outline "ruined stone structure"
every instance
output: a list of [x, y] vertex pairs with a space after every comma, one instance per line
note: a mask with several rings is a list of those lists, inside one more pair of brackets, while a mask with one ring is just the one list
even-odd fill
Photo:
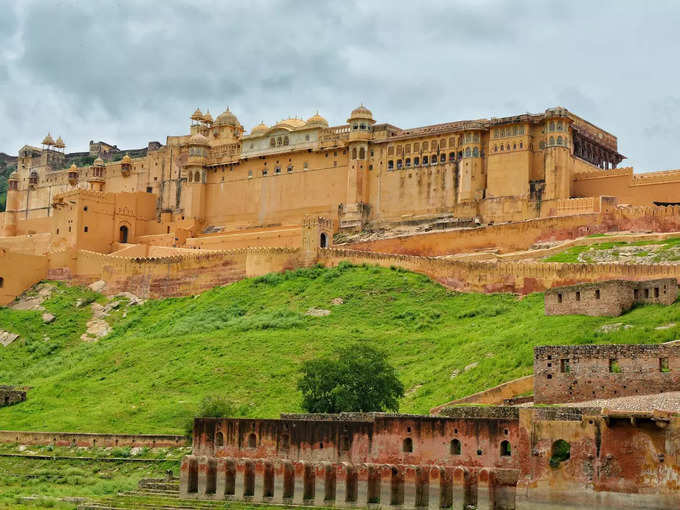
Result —
[[26, 391], [23, 389], [10, 386], [6, 386], [0, 385], [0, 407], [12, 405], [22, 402], [26, 400]]
[[279, 420], [203, 418], [195, 419], [193, 453], [183, 459], [181, 470], [181, 497], [301, 505], [347, 507], [448, 508], [462, 510], [472, 505], [479, 510], [504, 509], [540, 510], [578, 508], [599, 509], [676, 508], [680, 495], [677, 486], [680, 419], [663, 413], [621, 413], [575, 408], [454, 407], [443, 410], [442, 416], [381, 415], [285, 415]]
[[536, 403], [549, 404], [563, 402], [575, 402], [635, 395], [646, 395], [680, 390], [680, 344], [673, 343], [657, 345], [601, 345], [547, 346], [535, 348], [534, 361], [534, 399]]
[[676, 278], [665, 278], [661, 279], [637, 281], [625, 280], [613, 280], [568, 286], [554, 287], [545, 292], [545, 315], [563, 315], [576, 314], [596, 316], [617, 316], [629, 310], [636, 304], [659, 304], [670, 305], [677, 299], [678, 291], [678, 283]]

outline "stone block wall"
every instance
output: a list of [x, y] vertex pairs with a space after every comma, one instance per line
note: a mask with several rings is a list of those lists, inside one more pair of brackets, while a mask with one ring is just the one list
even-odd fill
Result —
[[678, 284], [675, 278], [660, 279], [637, 281], [615, 280], [569, 286], [557, 287], [547, 290], [544, 297], [546, 315], [559, 315], [578, 314], [594, 316], [617, 316], [627, 311], [635, 304], [659, 304], [670, 305], [677, 299], [678, 291]]
[[542, 404], [573, 402], [675, 391], [680, 391], [680, 345], [669, 344], [649, 345], [623, 345], [612, 345], [542, 346], [534, 348], [534, 402]]
[[121, 447], [125, 446], [136, 447], [175, 447], [186, 446], [187, 442], [186, 437], [177, 435], [125, 434], [72, 433], [54, 432], [18, 431], [0, 430], [0, 443], [17, 443], [27, 445], [41, 445], [89, 447]]

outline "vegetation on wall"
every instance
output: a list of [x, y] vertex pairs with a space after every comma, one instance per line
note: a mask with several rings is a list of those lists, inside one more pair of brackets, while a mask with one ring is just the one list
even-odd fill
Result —
[[4, 161], [0, 161], [0, 212], [5, 211], [6, 207], [6, 200], [8, 184], [8, 179], [10, 174], [16, 170], [16, 166], [7, 166]]
[[[0, 409], [1, 429], [137, 433], [181, 433], [207, 395], [224, 395], [245, 416], [273, 418], [284, 412], [301, 411], [301, 394], [296, 387], [300, 369], [306, 360], [331, 356], [337, 349], [358, 343], [384, 351], [406, 389], [399, 403], [400, 412], [425, 413], [434, 406], [531, 373], [535, 345], [610, 343], [657, 343], [680, 338], [680, 304], [639, 306], [621, 317], [543, 316], [543, 294], [532, 294], [521, 299], [509, 294], [463, 294], [450, 291], [421, 275], [397, 269], [343, 264], [335, 268], [318, 267], [248, 279], [192, 297], [152, 300], [138, 306], [121, 305], [109, 318], [114, 331], [97, 342], [84, 342], [80, 338], [92, 313], [87, 302], [107, 300], [78, 288], [61, 286], [43, 306], [57, 317], [52, 324], [44, 324], [40, 311], [23, 311], [0, 308], [0, 329], [20, 333], [20, 340], [0, 349], [0, 384], [32, 386], [24, 403]], [[327, 310], [327, 315], [310, 313], [310, 309]]]

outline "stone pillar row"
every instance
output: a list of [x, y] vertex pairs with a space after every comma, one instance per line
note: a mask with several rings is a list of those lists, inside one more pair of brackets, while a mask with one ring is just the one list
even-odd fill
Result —
[[427, 508], [434, 510], [442, 508], [461, 509], [473, 504], [479, 510], [490, 510], [494, 508], [494, 469], [486, 468], [474, 472], [463, 466], [452, 467], [378, 464], [361, 464], [320, 462], [312, 463], [303, 461], [225, 458], [216, 458], [189, 455], [183, 459], [180, 474], [180, 494], [182, 498], [229, 500], [299, 505], [349, 507], [365, 507], [371, 504], [404, 508]]

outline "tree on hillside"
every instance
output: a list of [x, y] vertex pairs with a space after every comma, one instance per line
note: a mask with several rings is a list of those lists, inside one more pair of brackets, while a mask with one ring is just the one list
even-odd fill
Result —
[[394, 368], [389, 364], [385, 353], [364, 345], [355, 345], [338, 350], [333, 357], [323, 357], [305, 362], [301, 368], [302, 376], [298, 382], [298, 388], [303, 394], [302, 408], [308, 412], [319, 413], [398, 411], [399, 400], [404, 394], [404, 388], [397, 376]]

